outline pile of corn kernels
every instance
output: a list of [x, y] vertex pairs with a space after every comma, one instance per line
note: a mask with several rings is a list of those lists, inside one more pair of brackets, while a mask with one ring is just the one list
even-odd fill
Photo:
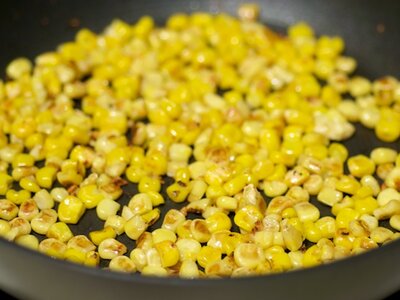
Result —
[[[14, 59], [6, 69], [7, 79], [0, 86], [0, 236], [53, 257], [89, 266], [97, 266], [105, 260], [110, 270], [156, 276], [205, 277], [231, 277], [280, 272], [327, 263], [375, 248], [400, 237], [400, 156], [396, 149], [381, 146], [368, 153], [351, 156], [340, 141], [353, 137], [356, 121], [370, 129], [384, 142], [396, 142], [400, 135], [400, 83], [391, 76], [372, 81], [352, 74], [356, 68], [356, 60], [343, 54], [344, 42], [340, 37], [316, 36], [308, 24], [300, 23], [289, 27], [287, 36], [281, 36], [257, 21], [258, 7], [243, 4], [237, 18], [224, 14], [213, 15], [205, 13], [175, 14], [167, 20], [165, 27], [156, 27], [152, 18], [145, 16], [132, 26], [120, 20], [113, 21], [101, 35], [86, 29], [79, 30], [74, 41], [61, 44], [56, 51], [44, 53], [35, 58], [34, 65], [26, 58]], [[78, 224], [87, 210], [94, 210], [105, 227], [85, 235], [73, 235], [70, 224]], [[124, 185], [137, 185], [138, 192], [124, 205], [120, 203]], [[170, 201], [182, 204], [180, 209], [170, 209], [162, 217], [160, 208]], [[310, 197], [330, 208], [332, 214], [323, 216]], [[130, 249], [120, 241], [121, 236], [135, 241], [135, 247]], [[160, 192], [167, 176], [173, 179], [164, 193]], [[161, 218], [162, 226], [150, 232], [149, 227]], [[389, 220], [387, 227], [382, 227], [382, 220]]]

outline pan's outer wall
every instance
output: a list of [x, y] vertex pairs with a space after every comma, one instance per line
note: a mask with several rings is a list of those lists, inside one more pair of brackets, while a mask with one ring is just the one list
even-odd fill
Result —
[[[379, 299], [400, 288], [400, 242], [395, 242], [378, 250], [343, 261], [314, 269], [272, 276], [237, 280], [197, 281], [167, 280], [125, 276], [92, 270], [53, 260], [4, 241], [0, 239], [0, 288], [25, 299], [114, 299], [187, 299], [267, 299]], [[99, 31], [115, 17], [132, 22], [145, 13], [161, 21], [176, 11], [223, 11], [234, 13], [239, 1], [149, 0], [145, 1], [122, 1], [88, 0], [12, 1], [8, 0], [1, 3], [0, 18], [0, 39], [2, 43], [0, 50], [0, 69], [3, 70], [7, 62], [16, 57], [26, 55], [32, 58], [39, 53], [53, 49], [60, 43], [73, 38], [75, 31], [67, 26], [70, 18], [78, 18], [82, 25]], [[306, 0], [271, 0], [260, 2], [263, 7], [262, 19], [274, 24], [285, 26], [299, 20], [305, 20], [322, 33], [342, 35], [346, 41], [349, 53], [357, 58], [361, 66], [360, 73], [373, 77], [389, 74], [400, 77], [399, 50], [400, 46], [400, 1], [370, 0], [359, 1], [341, 0], [332, 1]], [[385, 32], [377, 33], [377, 26]]]

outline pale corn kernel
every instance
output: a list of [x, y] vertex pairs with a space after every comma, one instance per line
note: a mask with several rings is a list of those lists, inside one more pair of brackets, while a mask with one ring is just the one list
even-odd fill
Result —
[[8, 221], [14, 219], [18, 214], [19, 209], [18, 209], [17, 205], [10, 201], [5, 199], [1, 199], [0, 202], [0, 218]]
[[92, 242], [96, 245], [98, 245], [103, 241], [110, 238], [114, 238], [116, 237], [116, 233], [113, 228], [109, 227], [104, 227], [103, 229], [92, 231], [89, 234], [89, 236]]
[[373, 216], [366, 214], [364, 214], [360, 216], [359, 219], [361, 225], [370, 232], [377, 227], [378, 227], [379, 224], [377, 219]]
[[303, 186], [306, 191], [311, 195], [317, 195], [320, 191], [323, 186], [323, 180], [321, 176], [316, 174], [311, 174], [310, 176], [304, 184]]
[[47, 190], [46, 190], [43, 189], [37, 192], [36, 192], [33, 198], [37, 205], [41, 210], [46, 209], [50, 209], [54, 207], [54, 201], [50, 194]]
[[320, 213], [317, 207], [308, 202], [301, 202], [296, 204], [292, 207], [296, 210], [296, 213], [298, 217], [302, 222], [311, 221], [313, 222], [319, 219], [320, 215]]
[[377, 199], [379, 206], [383, 206], [387, 204], [389, 201], [394, 200], [400, 201], [400, 194], [396, 189], [392, 188], [385, 188], [387, 189], [383, 189], [377, 196]]
[[400, 231], [400, 214], [396, 214], [396, 215], [391, 216], [389, 223], [391, 227], [398, 231]]
[[373, 192], [373, 196], [377, 196], [381, 190], [380, 186], [378, 182], [373, 176], [369, 175], [366, 175], [362, 177], [360, 183], [361, 181], [362, 186], [370, 187]]
[[159, 243], [167, 240], [170, 241], [175, 242], [177, 239], [176, 234], [172, 231], [167, 229], [161, 228], [155, 230], [150, 234], [152, 234], [153, 242], [155, 243]]
[[59, 187], [55, 187], [57, 188], [52, 189], [50, 193], [55, 202], [59, 202], [63, 201], [69, 194], [66, 189]]
[[370, 155], [371, 159], [378, 165], [380, 164], [393, 163], [396, 161], [397, 155], [397, 151], [394, 150], [389, 148], [380, 147], [373, 149]]
[[185, 215], [181, 212], [175, 209], [170, 209], [165, 215], [162, 225], [162, 228], [164, 228], [175, 232], [178, 226], [182, 224], [185, 220]]
[[64, 258], [64, 254], [67, 249], [67, 246], [62, 242], [56, 239], [52, 238], [47, 238], [49, 239], [45, 239], [39, 243], [39, 245], [38, 250], [43, 253], [52, 257], [62, 259]]
[[168, 275], [168, 273], [166, 269], [160, 266], [148, 265], [149, 266], [145, 266], [142, 270], [142, 274], [146, 276], [146, 275], [149, 276], [164, 277]]
[[31, 226], [33, 231], [40, 234], [45, 235], [48, 231], [52, 224], [54, 224], [57, 220], [57, 213], [55, 210], [51, 209], [47, 209], [43, 210], [31, 220]]
[[271, 197], [275, 197], [283, 195], [286, 191], [287, 191], [288, 187], [286, 183], [281, 181], [267, 181], [263, 183], [263, 190], [266, 196]]
[[55, 238], [65, 243], [73, 237], [73, 234], [67, 224], [66, 224], [62, 222], [57, 222], [50, 226], [50, 227], [46, 234], [48, 238]]
[[400, 214], [400, 201], [398, 200], [391, 200], [388, 202], [383, 206], [377, 208], [373, 211], [373, 215], [379, 220], [381, 220], [388, 219], [394, 215]]
[[393, 232], [390, 230], [384, 227], [377, 227], [371, 231], [370, 238], [375, 242], [379, 244], [381, 244], [391, 239]]
[[104, 224], [104, 227], [109, 227], [113, 228], [115, 232], [119, 235], [122, 235], [120, 234], [124, 233], [124, 226], [126, 222], [126, 221], [123, 217], [116, 215], [112, 215], [108, 216]]
[[112, 258], [109, 264], [109, 269], [113, 271], [128, 273], [134, 273], [136, 270], [136, 266], [134, 262], [129, 258], [126, 256], [117, 256]]
[[198, 267], [195, 261], [191, 260], [183, 260], [179, 270], [179, 276], [183, 278], [190, 278], [190, 279], [194, 278], [198, 278], [200, 274], [199, 271]]
[[341, 201], [343, 197], [343, 196], [342, 192], [329, 187], [323, 187], [319, 192], [317, 196], [317, 200], [320, 202], [332, 207], [335, 204]]
[[93, 251], [97, 248], [96, 247], [86, 236], [82, 235], [78, 235], [73, 237], [68, 241], [67, 246], [70, 250], [70, 248], [76, 249], [80, 251], [86, 253], [90, 253], [88, 252]]
[[146, 230], [148, 226], [144, 220], [140, 215], [134, 215], [128, 220], [126, 222], [124, 226], [124, 230], [127, 236], [133, 240], [137, 240], [140, 236]]
[[395, 167], [388, 173], [386, 178], [384, 179], [385, 183], [389, 188], [393, 188], [397, 190], [399, 189], [400, 181], [400, 169], [399, 167]]
[[109, 199], [104, 199], [99, 202], [96, 208], [96, 213], [99, 219], [104, 221], [111, 216], [115, 216], [118, 211], [120, 207], [120, 204], [113, 200]]
[[242, 243], [237, 246], [237, 247], [234, 252], [234, 258], [237, 265], [241, 267], [246, 267], [253, 268], [262, 263], [265, 261], [265, 257], [263, 251], [261, 247], [255, 244], [246, 243]]

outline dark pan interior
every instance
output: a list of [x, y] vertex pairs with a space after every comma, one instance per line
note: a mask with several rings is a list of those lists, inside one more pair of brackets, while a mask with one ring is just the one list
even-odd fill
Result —
[[[10, 263], [14, 259], [24, 260], [27, 269], [38, 271], [38, 262], [42, 266], [40, 272], [44, 278], [65, 272], [65, 287], [75, 295], [75, 291], [105, 299], [108, 294], [101, 290], [106, 287], [112, 290], [111, 282], [120, 287], [121, 299], [136, 295], [144, 299], [152, 293], [164, 293], [166, 299], [173, 299], [175, 293], [170, 288], [175, 286], [185, 292], [197, 291], [195, 299], [200, 299], [200, 295], [208, 295], [198, 291], [209, 288], [214, 291], [220, 287], [225, 292], [209, 295], [211, 299], [218, 294], [220, 300], [229, 294], [232, 299], [242, 299], [248, 293], [258, 295], [267, 287], [271, 287], [274, 282], [281, 287], [269, 290], [278, 298], [297, 294], [300, 287], [295, 281], [304, 282], [305, 287], [312, 280], [314, 285], [321, 285], [317, 290], [324, 291], [328, 283], [328, 277], [345, 276], [349, 282], [360, 276], [366, 280], [379, 277], [365, 275], [366, 267], [371, 268], [371, 264], [361, 264], [363, 256], [315, 269], [261, 278], [241, 280], [222, 280], [218, 283], [214, 281], [201, 284], [176, 279], [167, 281], [156, 279], [144, 279], [137, 276], [131, 277], [92, 270], [88, 270], [62, 262], [55, 262], [36, 254], [30, 256], [30, 252], [0, 240], [0, 250], [5, 253], [4, 258], [0, 258], [0, 267], [10, 267], [0, 269], [1, 277], [6, 273], [14, 276], [0, 281], [0, 287], [24, 297], [39, 299], [38, 292], [42, 293], [43, 299], [48, 299], [52, 292], [63, 289], [55, 282], [51, 282], [48, 293], [40, 287], [46, 281], [23, 274], [23, 266], [19, 270], [18, 265], [13, 269]], [[53, 49], [60, 43], [72, 39], [79, 28], [86, 27], [99, 32], [116, 17], [132, 23], [143, 15], [151, 15], [160, 23], [175, 12], [210, 11], [214, 13], [223, 12], [234, 14], [240, 1], [198, 1], [190, 0], [158, 1], [154, 0], [142, 1], [79, 0], [13, 1], [3, 1], [0, 13], [0, 39], [2, 43], [0, 50], [0, 75], [7, 63], [15, 57], [24, 56], [33, 58], [39, 53]], [[311, 24], [318, 33], [342, 36], [345, 40], [348, 54], [356, 58], [360, 66], [357, 72], [372, 79], [385, 75], [400, 77], [400, 17], [400, 1], [364, 1], [272, 0], [251, 2], [259, 2], [262, 8], [262, 20], [280, 30], [297, 21], [303, 20]], [[370, 130], [357, 125], [357, 134], [345, 143], [351, 154], [363, 153], [368, 154], [373, 148], [384, 145], [399, 150], [399, 142], [389, 144], [379, 141]], [[375, 286], [375, 292], [365, 293], [363, 298], [379, 298], [392, 292], [400, 287], [400, 266], [393, 266], [397, 272], [383, 270], [385, 279], [393, 274], [389, 281]], [[399, 261], [400, 241], [369, 254], [368, 260], [382, 260], [382, 264], [375, 263], [375, 267], [390, 268], [389, 259]], [[91, 210], [85, 214], [84, 218], [76, 225], [71, 226], [74, 233], [85, 233], [102, 227], [103, 223], [97, 219], [95, 211]], [[125, 205], [136, 191], [134, 184], [125, 187], [126, 192], [120, 203]], [[341, 287], [346, 291], [342, 299], [361, 294], [360, 289], [345, 285]], [[135, 243], [123, 236], [121, 239], [131, 250]], [[27, 287], [20, 284], [25, 275], [32, 279]], [[181, 206], [168, 201], [163, 210]], [[329, 210], [324, 206], [317, 204], [324, 214], [329, 214]], [[319, 293], [310, 293], [309, 297], [318, 299]], [[83, 285], [74, 285], [75, 279], [81, 280]], [[342, 295], [335, 292], [328, 297]], [[285, 289], [285, 285], [295, 287], [291, 289]], [[88, 286], [92, 287], [94, 291], [88, 291]], [[10, 260], [5, 262], [7, 256]]]

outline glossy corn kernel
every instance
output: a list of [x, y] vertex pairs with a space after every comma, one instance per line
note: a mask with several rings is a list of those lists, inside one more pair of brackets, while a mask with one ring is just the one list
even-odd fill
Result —
[[107, 218], [116, 214], [120, 207], [120, 204], [113, 200], [107, 198], [102, 200], [97, 204], [96, 211], [98, 218], [104, 221], [108, 219]]
[[50, 226], [46, 234], [47, 238], [54, 238], [61, 241], [65, 243], [73, 237], [73, 234], [67, 224], [66, 224], [62, 222], [57, 222]]
[[44, 209], [37, 215], [31, 220], [31, 226], [33, 231], [40, 234], [45, 235], [46, 235], [49, 229], [57, 220], [57, 213], [55, 210], [51, 209]]
[[39, 245], [38, 250], [43, 253], [52, 257], [62, 259], [65, 257], [65, 253], [67, 249], [67, 246], [62, 242], [56, 239], [52, 238], [47, 238], [49, 239], [45, 239], [39, 243]]
[[89, 234], [89, 236], [91, 240], [94, 244], [98, 246], [103, 241], [110, 238], [114, 238], [116, 237], [116, 233], [112, 227], [107, 227], [107, 226], [103, 228], [103, 229], [95, 231], [91, 231]]
[[138, 215], [134, 215], [128, 220], [126, 222], [124, 226], [124, 230], [127, 236], [133, 240], [137, 240], [143, 232], [147, 229], [148, 225], [142, 217]]
[[217, 261], [221, 260], [221, 251], [212, 247], [208, 246], [203, 246], [198, 253], [196, 258], [197, 262], [201, 267], [205, 268], [209, 265]]
[[235, 224], [245, 231], [250, 232], [255, 227], [257, 222], [261, 221], [263, 217], [262, 213], [258, 210], [258, 208], [252, 205], [247, 205], [236, 212], [234, 219]]
[[113, 238], [107, 238], [100, 243], [98, 247], [98, 251], [101, 258], [106, 259], [112, 259], [118, 256], [125, 254], [127, 250], [126, 246], [121, 243]]
[[130, 273], [134, 273], [136, 270], [136, 266], [133, 261], [129, 258], [125, 256], [117, 256], [113, 258], [112, 258], [109, 264], [109, 266], [110, 270], [119, 272]]
[[159, 254], [161, 259], [161, 263], [163, 267], [169, 267], [173, 266], [178, 263], [180, 256], [179, 251], [175, 243], [170, 240], [165, 240], [154, 244]]
[[37, 250], [39, 246], [39, 242], [38, 238], [33, 235], [27, 234], [29, 235], [23, 235], [16, 238], [15, 241], [18, 244], [22, 246], [33, 250]]
[[85, 208], [84, 204], [79, 198], [72, 196], [68, 196], [61, 202], [60, 203], [58, 209], [58, 214], [60, 221], [67, 223], [74, 224], [76, 224], [80, 219], [84, 213], [85, 212]]

